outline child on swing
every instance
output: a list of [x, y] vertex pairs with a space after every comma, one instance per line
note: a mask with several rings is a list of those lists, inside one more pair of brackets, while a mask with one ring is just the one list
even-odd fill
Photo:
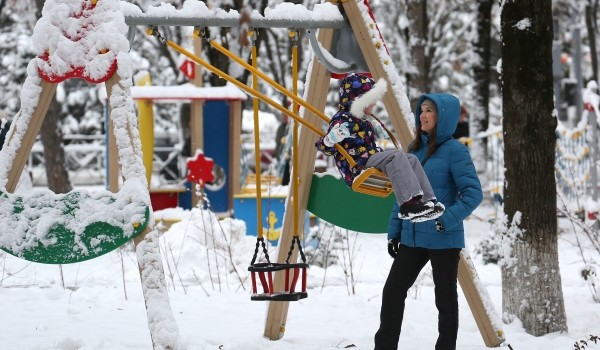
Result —
[[[326, 135], [318, 140], [316, 144], [317, 149], [329, 156], [334, 156], [338, 168], [347, 185], [351, 188], [355, 177], [364, 169], [374, 167], [380, 170], [390, 179], [397, 201], [400, 206], [398, 217], [413, 222], [420, 222], [434, 219], [442, 215], [445, 209], [443, 204], [436, 201], [435, 195], [419, 161], [414, 155], [405, 153], [401, 150], [384, 150], [375, 144], [376, 138], [387, 138], [386, 133], [382, 124], [372, 113], [373, 106], [386, 93], [387, 83], [384, 79], [380, 79], [377, 83], [369, 77], [353, 73], [341, 80], [339, 90], [340, 98], [338, 111], [332, 118]], [[334, 146], [338, 142], [356, 162], [356, 166], [352, 168], [345, 158]]]

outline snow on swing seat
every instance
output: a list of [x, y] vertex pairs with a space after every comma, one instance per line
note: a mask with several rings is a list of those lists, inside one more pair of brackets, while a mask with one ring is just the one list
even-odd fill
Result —
[[107, 253], [123, 245], [142, 232], [147, 226], [150, 216], [150, 206], [143, 196], [131, 196], [132, 190], [128, 191], [126, 183], [120, 193], [75, 190], [65, 194], [56, 194], [49, 190], [38, 190], [26, 195], [16, 194], [0, 191], [0, 248], [10, 254], [29, 261], [50, 264], [65, 264], [85, 261]]

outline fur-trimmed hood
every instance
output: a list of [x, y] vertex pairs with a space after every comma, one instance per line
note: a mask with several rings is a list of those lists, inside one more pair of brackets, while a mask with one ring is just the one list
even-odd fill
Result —
[[371, 78], [360, 74], [353, 73], [348, 75], [340, 81], [339, 94], [340, 95], [339, 106], [340, 110], [349, 112], [354, 116], [360, 118], [363, 116], [363, 110], [371, 104], [381, 100], [387, 89], [387, 82], [384, 78], [380, 79], [376, 82]]

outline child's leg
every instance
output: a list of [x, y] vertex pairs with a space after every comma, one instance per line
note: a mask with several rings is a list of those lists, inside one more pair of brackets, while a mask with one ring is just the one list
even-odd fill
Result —
[[420, 162], [416, 156], [412, 154], [405, 154], [415, 175], [419, 182], [421, 188], [423, 192], [423, 199], [427, 201], [428, 200], [433, 200], [436, 198], [429, 181]]
[[[413, 171], [413, 167], [408, 160], [404, 152], [400, 150], [387, 150], [385, 151], [376, 153], [371, 156], [366, 163], [366, 167], [374, 167], [380, 170], [387, 175], [391, 182], [398, 203], [402, 204], [412, 198], [424, 194], [418, 178]], [[432, 193], [430, 184], [428, 189]]]

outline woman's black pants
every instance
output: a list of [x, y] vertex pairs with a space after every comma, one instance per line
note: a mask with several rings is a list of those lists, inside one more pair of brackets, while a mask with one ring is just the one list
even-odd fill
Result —
[[380, 327], [375, 336], [375, 350], [398, 350], [398, 343], [402, 324], [406, 298], [408, 290], [414, 283], [420, 272], [427, 262], [431, 261], [433, 279], [435, 287], [435, 303], [439, 313], [438, 322], [438, 329], [439, 335], [436, 343], [435, 350], [456, 350], [456, 342], [459, 316], [458, 311], [457, 276], [459, 258], [461, 249], [436, 249], [412, 248], [401, 244], [398, 254], [393, 263], [383, 290], [380, 318]]

